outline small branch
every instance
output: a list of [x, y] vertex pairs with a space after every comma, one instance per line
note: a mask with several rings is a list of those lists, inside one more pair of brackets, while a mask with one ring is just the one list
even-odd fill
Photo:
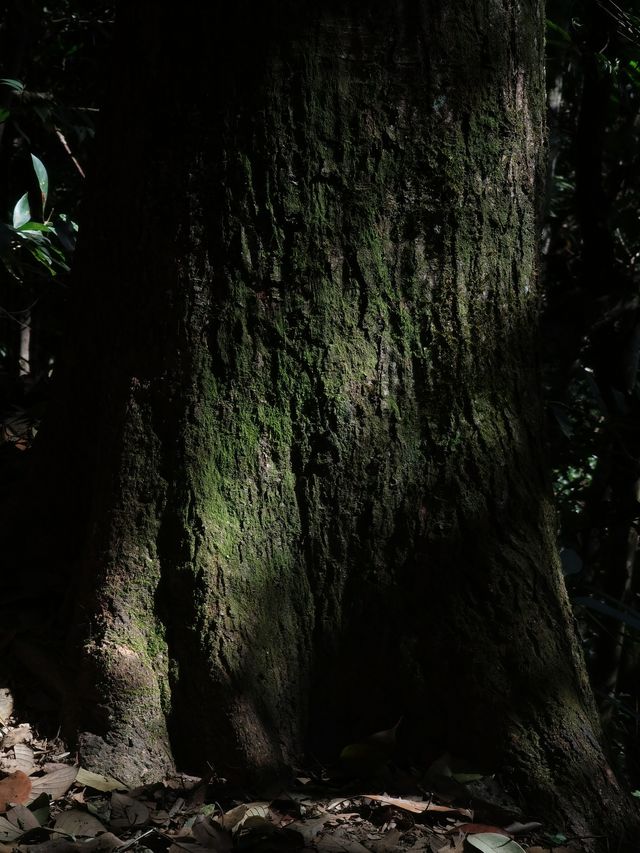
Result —
[[79, 173], [84, 179], [86, 176], [84, 171], [76, 158], [73, 154], [69, 146], [65, 137], [59, 128], [55, 127], [55, 131], [58, 138], [65, 150], [67, 152]]

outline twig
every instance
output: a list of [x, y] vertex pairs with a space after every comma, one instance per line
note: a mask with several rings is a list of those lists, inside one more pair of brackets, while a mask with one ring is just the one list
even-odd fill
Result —
[[65, 137], [59, 128], [55, 127], [55, 131], [61, 143], [73, 162], [80, 175], [84, 178], [86, 177], [85, 173], [77, 159], [73, 154], [69, 146]]
[[127, 850], [134, 846], [140, 841], [144, 838], [154, 833], [161, 834], [154, 828], [152, 828], [132, 839], [116, 849], [119, 853], [123, 853]]

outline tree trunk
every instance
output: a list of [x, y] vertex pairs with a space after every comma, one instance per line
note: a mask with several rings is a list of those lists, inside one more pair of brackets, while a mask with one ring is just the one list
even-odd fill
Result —
[[226, 777], [267, 779], [298, 760], [306, 749], [322, 756], [403, 717], [404, 750], [417, 760], [434, 750], [447, 750], [511, 774], [533, 807], [573, 832], [618, 831], [625, 803], [598, 746], [599, 728], [556, 559], [553, 518], [542, 456], [542, 415], [535, 343], [539, 298], [536, 272], [538, 187], [543, 146], [542, 9], [533, 0], [289, 2], [236, 0], [224, 16], [202, 4], [188, 4], [179, 18], [146, 1], [123, 6], [110, 103], [96, 155], [92, 200], [85, 213], [75, 272], [74, 336], [58, 377], [58, 402], [41, 450], [65, 470], [55, 483], [64, 517], [55, 521], [75, 582], [74, 641], [82, 648], [76, 724], [84, 761], [129, 781], [156, 778], [173, 765], [196, 771], [208, 763]]

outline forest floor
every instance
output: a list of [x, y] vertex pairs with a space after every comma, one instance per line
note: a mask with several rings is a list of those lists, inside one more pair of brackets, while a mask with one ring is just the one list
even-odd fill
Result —
[[129, 791], [117, 780], [82, 769], [60, 739], [39, 736], [29, 723], [18, 720], [10, 690], [0, 684], [0, 853], [243, 853], [281, 853], [299, 851], [338, 853], [390, 853], [394, 851], [425, 851], [429, 853], [547, 853], [576, 853], [582, 849], [579, 839], [568, 839], [505, 808], [496, 780], [465, 780], [464, 786], [449, 772], [446, 755], [438, 761], [439, 779], [449, 779], [449, 793], [428, 790], [409, 774], [390, 774], [382, 791], [359, 782], [299, 774], [290, 786], [267, 799], [257, 800], [251, 793], [233, 790], [224, 781], [181, 775]]

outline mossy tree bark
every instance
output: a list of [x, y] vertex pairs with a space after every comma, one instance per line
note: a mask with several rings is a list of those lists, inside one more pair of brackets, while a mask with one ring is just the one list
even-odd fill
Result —
[[[59, 377], [57, 409], [42, 447], [64, 466], [62, 490], [78, 605], [75, 631], [83, 649], [77, 728], [85, 761], [128, 779], [156, 777], [174, 764], [195, 771], [208, 761], [224, 776], [268, 778], [310, 749], [323, 754], [404, 717], [405, 740], [414, 754], [438, 747], [510, 771], [538, 808], [581, 832], [616, 825], [624, 803], [598, 746], [599, 730], [555, 555], [553, 519], [542, 457], [540, 392], [535, 352], [537, 313], [537, 189], [543, 145], [542, 10], [534, 0], [289, 2], [237, 0], [222, 18], [215, 4], [187, 4], [179, 18], [144, 0], [122, 10], [111, 103], [104, 123], [77, 261], [74, 334]], [[64, 412], [85, 400], [69, 441]]]

